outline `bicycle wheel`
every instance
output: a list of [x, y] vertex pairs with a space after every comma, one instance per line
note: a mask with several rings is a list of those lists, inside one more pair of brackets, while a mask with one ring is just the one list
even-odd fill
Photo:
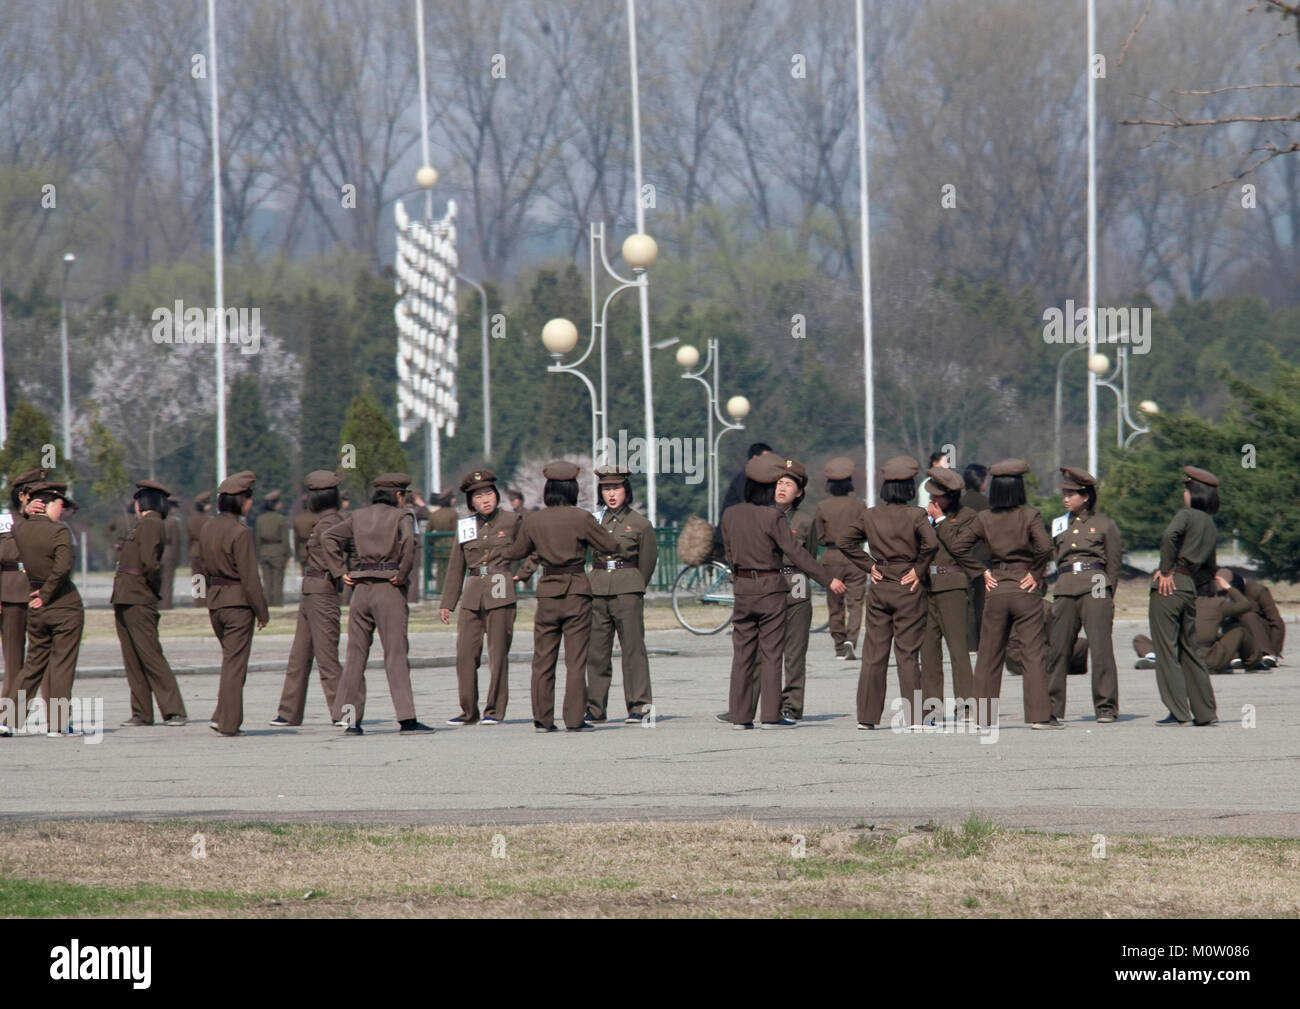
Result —
[[675, 616], [685, 629], [699, 635], [710, 635], [720, 632], [731, 622], [734, 603], [734, 591], [730, 569], [723, 563], [712, 561], [701, 565], [683, 568], [675, 580], [672, 591], [672, 604]]

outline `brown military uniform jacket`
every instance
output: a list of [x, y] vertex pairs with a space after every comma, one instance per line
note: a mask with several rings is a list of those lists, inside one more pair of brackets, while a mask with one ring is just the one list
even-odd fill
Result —
[[427, 511], [426, 517], [428, 531], [441, 532], [448, 532], [453, 531], [457, 528], [458, 514], [455, 508], [439, 506]]
[[[977, 513], [991, 509], [987, 496], [979, 490], [966, 490], [960, 498], [960, 507], [967, 508]], [[989, 559], [987, 544], [978, 540], [972, 550], [973, 559], [981, 563], [987, 563]]]
[[163, 521], [157, 512], [147, 511], [129, 534], [119, 553], [111, 598], [111, 604], [157, 605], [161, 595], [162, 557], [164, 550], [166, 533]]
[[[1106, 585], [1113, 595], [1121, 569], [1122, 547], [1119, 531], [1114, 522], [1104, 515], [1084, 512], [1077, 516], [1067, 514], [1065, 526], [1053, 538], [1053, 556], [1057, 566], [1057, 578], [1053, 590], [1055, 596], [1079, 596], [1091, 593], [1095, 575], [1103, 573]], [[1087, 570], [1073, 571], [1073, 565], [1101, 565]], [[1062, 522], [1059, 517], [1053, 524], [1055, 529]]]
[[[252, 532], [231, 513], [222, 513], [205, 523], [200, 538], [200, 554], [203, 560], [203, 571], [207, 578], [206, 592], [207, 606], [210, 610], [228, 607], [247, 607], [253, 610], [259, 623], [269, 619], [266, 600], [259, 577]], [[216, 578], [235, 582], [235, 584], [213, 584]]]
[[295, 557], [300, 566], [306, 566], [308, 543], [317, 520], [317, 514], [309, 510], [304, 510], [293, 517], [292, 524]]
[[[591, 513], [573, 506], [561, 505], [525, 514], [513, 544], [503, 549], [502, 557], [506, 560], [518, 560], [535, 551], [541, 564], [547, 567], [583, 566], [588, 548], [614, 553], [619, 549], [619, 542], [599, 524]], [[587, 573], [548, 574], [544, 569], [535, 592], [539, 598], [571, 595], [588, 596], [592, 594]]]
[[[807, 550], [810, 556], [817, 558], [818, 541], [816, 534], [814, 516], [797, 510], [793, 512], [778, 510], [786, 520], [796, 541]], [[801, 576], [796, 572], [783, 571], [789, 590], [787, 596], [787, 605], [793, 605], [810, 599], [806, 583], [796, 595], [796, 586]], [[782, 558], [782, 568], [797, 567], [793, 560], [783, 553]]]
[[289, 555], [289, 547], [288, 538], [289, 524], [284, 515], [277, 511], [265, 511], [256, 519], [255, 530], [257, 541], [257, 553], [260, 560], [265, 562], [286, 561]]
[[[1245, 581], [1243, 593], [1251, 602], [1270, 630], [1270, 635], [1280, 642], [1285, 638], [1285, 623], [1269, 590], [1258, 581]], [[1265, 643], [1260, 643], [1262, 649]]]
[[952, 551], [958, 560], [967, 564], [972, 575], [983, 574], [981, 565], [971, 554], [972, 548], [981, 542], [987, 544], [990, 555], [991, 572], [998, 583], [995, 591], [1020, 591], [1019, 584], [1026, 571], [998, 569], [997, 564], [1008, 564], [1026, 568], [1041, 585], [1045, 577], [1045, 568], [1052, 551], [1051, 542], [1038, 510], [1027, 506], [998, 511], [989, 510], [977, 512], [974, 518], [960, 530], [952, 545]]
[[127, 537], [137, 524], [138, 518], [134, 515], [120, 514], [112, 518], [108, 524], [108, 537], [115, 556], [125, 543]]
[[912, 567], [923, 583], [928, 576], [929, 568], [938, 550], [939, 542], [924, 509], [902, 504], [883, 504], [867, 509], [865, 527], [868, 554], [882, 576], [887, 580], [898, 581], [905, 574], [907, 567]]
[[[733, 580], [736, 594], [754, 596], [789, 593], [789, 584], [780, 574], [780, 569], [787, 560], [821, 585], [828, 587], [832, 577], [826, 570], [795, 537], [784, 514], [775, 508], [743, 502], [729, 507], [722, 517], [721, 526], [726, 556], [733, 569]], [[772, 572], [771, 575], [755, 577], [743, 576], [744, 571]]]
[[304, 573], [300, 590], [300, 595], [317, 594], [338, 594], [339, 586], [334, 576], [330, 575], [329, 563], [323, 540], [325, 533], [341, 521], [342, 517], [337, 509], [329, 509], [319, 513], [306, 512], [313, 520], [313, 527], [302, 542], [304, 561]]
[[817, 542], [828, 547], [834, 547], [864, 571], [869, 571], [870, 559], [863, 547], [866, 536], [866, 505], [859, 499], [850, 495], [827, 498], [819, 504], [814, 515], [814, 537]]
[[179, 561], [181, 533], [179, 520], [175, 518], [162, 519], [164, 530], [164, 541], [163, 564], [174, 570]]
[[929, 569], [929, 591], [965, 590], [969, 583], [971, 571], [961, 565], [952, 549], [962, 529], [975, 518], [977, 512], [970, 507], [960, 506], [954, 514], [947, 515], [933, 526], [939, 545]]
[[1209, 596], [1198, 596], [1196, 600], [1195, 628], [1196, 642], [1200, 647], [1208, 648], [1213, 645], [1225, 628], [1224, 625], [1252, 609], [1253, 605], [1247, 597], [1233, 586], [1226, 594], [1217, 594]]
[[513, 576], [503, 554], [505, 548], [513, 544], [523, 522], [521, 514], [498, 508], [487, 518], [475, 514], [476, 535], [474, 539], [458, 542], [452, 548], [440, 605], [441, 609], [454, 610], [461, 601], [468, 610], [492, 609], [515, 604], [517, 599]]
[[415, 556], [415, 536], [412, 516], [407, 510], [384, 503], [377, 503], [353, 511], [323, 534], [323, 540], [329, 569], [337, 578], [347, 573], [355, 580], [396, 580], [396, 584], [404, 586], [409, 582]]
[[213, 517], [209, 514], [192, 512], [186, 520], [186, 531], [188, 539], [188, 558], [190, 567], [197, 572], [203, 571], [201, 560], [201, 536], [203, 528]]
[[45, 515], [33, 515], [14, 526], [13, 534], [29, 584], [28, 592], [38, 587], [35, 583], [39, 581], [39, 597], [48, 608], [80, 608], [83, 603], [71, 578], [73, 559], [72, 533], [66, 524], [53, 522]]
[[[30, 587], [26, 573], [20, 570], [21, 564], [18, 547], [12, 529], [0, 534], [0, 593], [0, 603], [28, 603], [30, 599]], [[13, 529], [25, 521], [25, 516], [16, 513], [12, 515]]]
[[[1182, 508], [1176, 514], [1162, 536], [1161, 547], [1160, 572], [1174, 575], [1176, 589], [1195, 591], [1196, 587], [1211, 580], [1217, 567], [1216, 558], [1217, 531], [1212, 518], [1208, 513], [1193, 508]], [[1175, 571], [1177, 565], [1191, 569], [1191, 576]]]
[[[593, 565], [588, 577], [593, 595], [608, 596], [630, 593], [643, 594], [647, 589], [657, 563], [658, 551], [654, 528], [644, 516], [627, 505], [615, 513], [604, 507], [596, 516], [597, 522], [618, 541], [618, 549], [614, 551], [593, 550]], [[621, 562], [635, 565], [610, 569], [609, 564]]]

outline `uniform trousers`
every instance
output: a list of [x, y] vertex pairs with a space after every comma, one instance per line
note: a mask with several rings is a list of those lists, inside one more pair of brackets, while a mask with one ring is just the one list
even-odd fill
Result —
[[509, 696], [508, 663], [518, 605], [512, 603], [505, 606], [476, 610], [460, 608], [457, 619], [456, 662], [459, 701], [461, 708], [460, 718], [468, 722], [477, 722], [480, 717], [478, 702], [478, 670], [481, 664], [484, 639], [486, 634], [490, 677], [482, 713], [483, 717], [504, 721]]
[[612, 680], [612, 658], [614, 636], [616, 632], [622, 650], [621, 667], [626, 709], [629, 716], [647, 714], [653, 702], [644, 627], [644, 594], [629, 592], [611, 596], [597, 595], [592, 597], [590, 642], [587, 666], [587, 715], [600, 721], [607, 717], [608, 697]]
[[[926, 703], [938, 702], [938, 712], [942, 712], [944, 699], [943, 644], [947, 644], [953, 684], [954, 697], [957, 701], [972, 704], [974, 699], [973, 676], [968, 647], [968, 601], [966, 589], [958, 588], [929, 592], [928, 596], [925, 634], [920, 655], [922, 696]], [[959, 711], [956, 716], [960, 719], [964, 713]]]
[[[50, 731], [67, 731], [71, 697], [84, 622], [84, 611], [81, 605], [47, 605], [37, 608], [28, 607], [26, 660], [17, 676], [12, 693], [14, 699], [24, 695], [30, 703], [48, 674], [49, 690], [48, 726]], [[21, 723], [27, 713], [15, 710], [15, 718]]]
[[366, 579], [356, 581], [349, 613], [348, 641], [346, 660], [331, 714], [336, 722], [348, 719], [352, 725], [361, 725], [366, 704], [365, 669], [376, 629], [383, 647], [385, 671], [396, 718], [399, 722], [416, 718], [409, 666], [408, 607], [404, 586], [399, 587], [387, 580]]
[[[338, 656], [340, 633], [340, 614], [339, 595], [334, 592], [300, 594], [295, 632], [287, 662], [285, 678], [277, 714], [291, 725], [300, 725], [303, 719], [313, 659], [318, 669], [328, 711], [333, 712], [342, 671]], [[364, 679], [359, 688], [364, 696]]]
[[924, 640], [928, 610], [927, 591], [919, 584], [911, 591], [899, 582], [889, 579], [873, 583], [867, 600], [862, 660], [857, 696], [858, 723], [876, 725], [881, 722], [887, 690], [887, 672], [891, 642], [897, 659], [899, 687], [908, 724], [921, 724], [922, 707], [917, 703], [921, 689], [920, 651]]
[[1162, 701], [1174, 718], [1181, 722], [1193, 721], [1205, 723], [1217, 720], [1216, 702], [1205, 661], [1195, 639], [1195, 596], [1192, 590], [1176, 589], [1168, 597], [1152, 590], [1149, 602], [1149, 628], [1156, 659], [1156, 679]]
[[[783, 652], [784, 682], [780, 706], [782, 710], [789, 710], [795, 718], [801, 718], [804, 710], [807, 661], [813, 608], [812, 601], [805, 592], [805, 597], [795, 602], [787, 600]], [[793, 577], [806, 579], [806, 575], [798, 574]], [[835, 593], [828, 593], [828, 598], [835, 598]]]
[[228, 735], [236, 733], [242, 724], [243, 710], [243, 692], [255, 626], [255, 614], [249, 606], [230, 606], [209, 610], [210, 623], [219, 641], [222, 653], [222, 660], [216, 708], [211, 719], [217, 723], [217, 731]]
[[1074, 649], [1081, 627], [1086, 633], [1091, 662], [1093, 706], [1096, 715], [1119, 715], [1118, 680], [1112, 637], [1114, 605], [1112, 596], [1097, 597], [1086, 593], [1078, 596], [1057, 596], [1052, 605], [1052, 618], [1049, 642], [1049, 669], [1048, 690], [1052, 717], [1059, 719], [1065, 718], [1067, 682]]
[[560, 596], [538, 596], [534, 622], [534, 656], [532, 664], [531, 697], [534, 721], [549, 729], [554, 723], [556, 669], [560, 646], [563, 640], [566, 672], [565, 692], [562, 713], [566, 728], [579, 728], [584, 722], [587, 710], [586, 673], [591, 623], [591, 596], [569, 595]]
[[1012, 589], [1003, 588], [987, 593], [984, 604], [979, 650], [973, 679], [979, 723], [984, 726], [992, 726], [1000, 701], [1000, 690], [1008, 640], [1013, 634], [1019, 642], [1023, 669], [1024, 720], [1028, 723], [1044, 723], [1050, 720], [1051, 712], [1048, 694], [1046, 659], [1047, 655], [1043, 598], [1039, 594], [1020, 589], [1012, 582]]
[[761, 575], [755, 579], [757, 592], [745, 592], [740, 585], [736, 587], [732, 627], [733, 658], [729, 700], [729, 716], [732, 724], [751, 724], [761, 699], [761, 722], [772, 724], [780, 721], [781, 669], [784, 647], [784, 628], [787, 610], [785, 585], [779, 573]]
[[186, 717], [186, 710], [176, 678], [162, 650], [158, 634], [159, 614], [157, 606], [145, 604], [114, 604], [115, 626], [122, 653], [130, 697], [132, 716], [148, 724], [153, 724], [155, 697], [161, 718]]
[[856, 649], [868, 588], [868, 574], [849, 560], [836, 548], [829, 546], [820, 558], [823, 565], [831, 576], [840, 578], [846, 585], [847, 591], [842, 595], [827, 593], [829, 629], [834, 645], [836, 655], [843, 655], [846, 642]]

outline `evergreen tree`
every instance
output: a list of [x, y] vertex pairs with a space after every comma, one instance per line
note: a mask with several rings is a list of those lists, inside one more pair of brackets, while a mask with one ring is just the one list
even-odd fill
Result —
[[347, 411], [340, 438], [342, 445], [341, 463], [354, 499], [369, 500], [375, 478], [386, 472], [402, 471], [407, 464], [395, 427], [370, 391], [368, 382], [360, 394], [353, 399]]
[[337, 295], [324, 296], [313, 290], [308, 297], [304, 358], [305, 375], [301, 404], [301, 435], [302, 468], [304, 472], [319, 468], [331, 468], [337, 460], [339, 451], [339, 435], [343, 425], [348, 402], [352, 395], [354, 375], [342, 301]]
[[257, 477], [256, 491], [260, 495], [277, 489], [288, 490], [290, 465], [287, 441], [273, 431], [262, 404], [257, 379], [250, 375], [241, 375], [232, 381], [227, 414], [227, 458], [229, 471], [253, 470]]

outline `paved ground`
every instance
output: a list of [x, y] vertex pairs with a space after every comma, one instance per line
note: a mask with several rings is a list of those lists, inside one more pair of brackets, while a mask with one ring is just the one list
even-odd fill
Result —
[[[183, 729], [115, 727], [129, 715], [125, 682], [112, 677], [84, 677], [77, 686], [86, 697], [103, 699], [103, 741], [33, 737], [0, 739], [0, 765], [5, 777], [0, 817], [208, 817], [463, 822], [750, 817], [771, 821], [957, 822], [974, 809], [1010, 826], [1082, 833], [1129, 831], [1159, 834], [1300, 836], [1300, 669], [1286, 665], [1274, 673], [1214, 677], [1222, 725], [1208, 729], [1156, 727], [1161, 709], [1152, 673], [1133, 670], [1128, 641], [1139, 625], [1117, 623], [1124, 714], [1116, 725], [1094, 723], [1086, 677], [1072, 677], [1067, 730], [1033, 733], [1022, 722], [1019, 678], [1004, 679], [1002, 727], [996, 743], [968, 735], [857, 731], [853, 711], [858, 665], [834, 661], [828, 635], [815, 636], [810, 660], [808, 717], [794, 730], [736, 732], [712, 719], [725, 705], [731, 644], [727, 634], [701, 639], [683, 631], [651, 632], [650, 645], [671, 652], [651, 659], [658, 714], [653, 728], [612, 723], [590, 733], [535, 734], [530, 726], [528, 653], [512, 662], [510, 718], [500, 727], [442, 728], [456, 709], [451, 634], [413, 634], [412, 651], [427, 663], [413, 674], [419, 715], [441, 728], [432, 737], [399, 738], [381, 671], [371, 672], [367, 736], [347, 739], [329, 725], [319, 687], [312, 686], [306, 726], [286, 731], [266, 727], [278, 700], [288, 636], [259, 636], [245, 694], [246, 736], [222, 739], [207, 729], [218, 679], [208, 673], [180, 677], [192, 723]], [[180, 665], [218, 661], [214, 639], [169, 639], [166, 647]], [[88, 640], [82, 663], [106, 668], [120, 662], [114, 639]], [[1253, 706], [1254, 728], [1242, 709]]]

